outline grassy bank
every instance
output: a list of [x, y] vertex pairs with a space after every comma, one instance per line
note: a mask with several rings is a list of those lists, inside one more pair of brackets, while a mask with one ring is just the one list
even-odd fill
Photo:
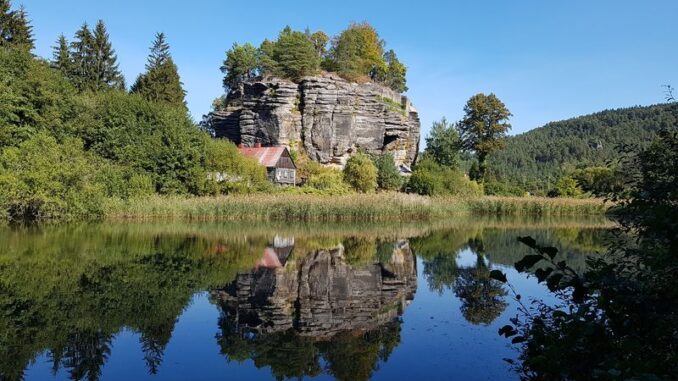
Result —
[[212, 197], [163, 197], [157, 196], [136, 200], [111, 202], [107, 209], [107, 219], [177, 219], [200, 220], [249, 221], [284, 221], [329, 222], [352, 221], [356, 222], [430, 220], [461, 215], [540, 216], [578, 216], [603, 215], [607, 208], [600, 199], [571, 199], [488, 197], [466, 198], [433, 198], [422, 196], [393, 193], [338, 196], [294, 195], [247, 195]]

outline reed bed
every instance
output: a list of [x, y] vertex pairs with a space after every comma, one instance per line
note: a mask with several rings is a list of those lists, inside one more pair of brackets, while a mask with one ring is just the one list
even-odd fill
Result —
[[604, 215], [607, 207], [600, 199], [565, 199], [502, 197], [454, 198], [436, 198], [398, 193], [379, 193], [338, 196], [262, 194], [209, 197], [198, 197], [156, 196], [141, 199], [110, 202], [106, 218], [113, 219], [152, 220], [165, 219], [239, 221], [288, 221], [311, 222], [376, 222], [399, 221], [424, 221], [463, 215], [516, 216], [575, 216]]
[[470, 212], [474, 214], [483, 215], [537, 216], [581, 216], [602, 215], [606, 214], [610, 204], [601, 199], [593, 198], [577, 199], [579, 198], [555, 198], [533, 197], [497, 197], [487, 196], [478, 198], [469, 199], [463, 200], [467, 205]]

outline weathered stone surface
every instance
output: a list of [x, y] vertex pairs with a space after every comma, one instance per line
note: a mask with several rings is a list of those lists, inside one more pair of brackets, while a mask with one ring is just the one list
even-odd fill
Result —
[[352, 83], [330, 73], [318, 76], [305, 77], [298, 84], [285, 80], [273, 78], [245, 83], [242, 89], [228, 95], [226, 109], [212, 113], [210, 120], [217, 137], [227, 138], [239, 144], [289, 145], [293, 143], [301, 143], [311, 158], [323, 164], [345, 164], [346, 160], [359, 149], [372, 153], [392, 152], [397, 164], [411, 165], [416, 158], [420, 136], [420, 123], [417, 111], [407, 98], [381, 85], [369, 83], [363, 84]]
[[265, 333], [278, 332], [293, 329], [299, 334], [319, 338], [330, 337], [342, 331], [371, 330], [397, 318], [413, 298], [416, 290], [416, 261], [407, 241], [398, 241], [389, 263], [377, 263], [355, 268], [345, 262], [343, 245], [331, 250], [319, 250], [295, 262], [288, 262], [284, 267], [273, 269], [261, 269], [249, 272], [240, 273], [232, 284], [222, 290], [213, 291], [212, 295], [222, 306], [230, 319], [238, 319], [233, 323], [242, 329]]

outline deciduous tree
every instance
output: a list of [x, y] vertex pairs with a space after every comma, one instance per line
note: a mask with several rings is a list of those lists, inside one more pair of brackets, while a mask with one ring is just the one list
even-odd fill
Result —
[[483, 179], [486, 170], [485, 163], [489, 154], [503, 147], [507, 131], [511, 129], [511, 125], [507, 122], [512, 115], [506, 106], [492, 93], [488, 95], [480, 93], [470, 98], [464, 108], [465, 115], [458, 125], [461, 137], [462, 144], [462, 148], [476, 153], [478, 159], [480, 172], [480, 178]]

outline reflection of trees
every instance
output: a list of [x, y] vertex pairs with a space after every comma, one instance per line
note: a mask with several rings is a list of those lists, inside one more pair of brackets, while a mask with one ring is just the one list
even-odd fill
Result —
[[465, 319], [473, 324], [489, 324], [493, 321], [503, 312], [507, 305], [504, 299], [506, 292], [500, 283], [489, 277], [490, 271], [483, 255], [485, 246], [482, 240], [478, 238], [473, 238], [468, 240], [466, 247], [477, 255], [475, 266], [468, 267], [460, 267], [457, 262], [459, 250], [453, 251], [444, 251], [439, 249], [437, 254], [430, 257], [424, 261], [424, 273], [431, 290], [441, 293], [446, 289], [451, 289], [462, 302], [461, 310]]
[[[216, 284], [220, 285], [231, 281], [238, 270], [255, 262], [256, 257], [249, 254], [260, 243], [249, 240], [238, 242], [209, 241], [193, 237], [122, 234], [110, 236], [67, 234], [63, 238], [25, 235], [21, 240], [13, 240], [11, 249], [0, 252], [0, 380], [22, 380], [27, 368], [39, 353], [45, 352], [52, 361], [54, 375], [63, 368], [71, 379], [96, 380], [100, 378], [103, 366], [110, 354], [113, 338], [124, 328], [138, 333], [148, 371], [154, 375], [161, 365], [164, 350], [169, 342], [177, 319], [195, 293]], [[260, 247], [265, 247], [267, 241], [262, 241]]]
[[95, 381], [99, 379], [101, 375], [101, 370], [104, 364], [111, 352], [112, 335], [104, 333], [100, 331], [82, 331], [69, 335], [68, 343], [64, 351], [63, 355], [60, 356], [62, 365], [69, 370], [70, 378], [74, 380], [84, 380]]
[[323, 370], [321, 363], [326, 363], [326, 371], [339, 380], [368, 380], [377, 368], [380, 361], [385, 362], [400, 342], [400, 320], [396, 321], [366, 332], [342, 332], [330, 338], [321, 339], [300, 335], [292, 329], [287, 331], [265, 334], [239, 331], [231, 319], [223, 315], [220, 321], [221, 331], [217, 338], [222, 353], [227, 359], [240, 362], [251, 358], [257, 367], [270, 367], [273, 376], [277, 379], [312, 377], [320, 375]]
[[507, 293], [503, 288], [501, 283], [495, 280], [490, 278], [490, 271], [482, 254], [477, 254], [476, 265], [472, 267], [461, 268], [453, 288], [456, 296], [462, 301], [461, 311], [465, 319], [472, 324], [490, 324], [505, 310], [507, 303], [503, 300]]

